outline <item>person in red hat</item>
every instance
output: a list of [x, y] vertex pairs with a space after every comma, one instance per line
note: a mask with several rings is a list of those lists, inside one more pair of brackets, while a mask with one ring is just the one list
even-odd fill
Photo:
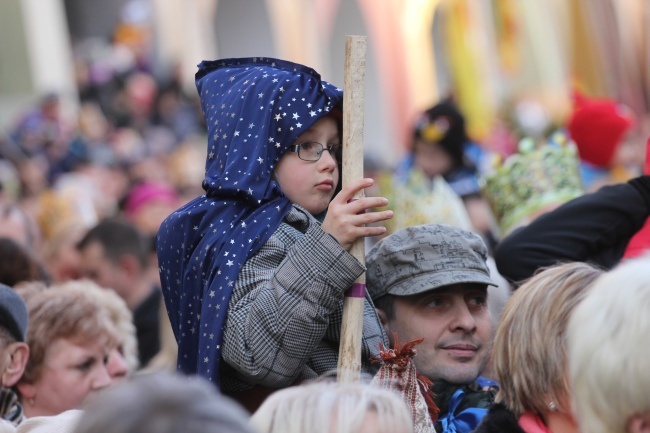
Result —
[[567, 127], [570, 136], [577, 146], [581, 161], [581, 173], [586, 191], [593, 191], [604, 184], [611, 183], [612, 177], [611, 169], [617, 164], [617, 154], [626, 140], [636, 121], [634, 113], [625, 105], [614, 100], [606, 98], [588, 98], [576, 92], [574, 96], [574, 110], [568, 122]]

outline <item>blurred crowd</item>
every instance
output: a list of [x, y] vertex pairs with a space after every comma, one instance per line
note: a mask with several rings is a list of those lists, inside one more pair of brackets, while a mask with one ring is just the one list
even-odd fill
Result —
[[185, 93], [175, 75], [160, 79], [137, 44], [128, 44], [128, 36], [120, 36], [116, 31], [115, 43], [89, 41], [77, 47], [75, 60], [80, 101], [76, 117], [70, 118], [63, 106], [60, 96], [53, 93], [44, 95], [30, 108], [16, 114], [16, 119], [0, 138], [0, 200], [3, 220], [12, 221], [20, 227], [2, 224], [2, 234], [15, 240], [44, 262], [47, 271], [55, 282], [78, 276], [70, 247], [83, 233], [105, 218], [122, 217], [131, 222], [148, 238], [155, 234], [162, 219], [178, 206], [201, 192], [205, 146], [205, 131], [196, 95]]
[[[167, 369], [175, 366], [176, 349], [161, 295], [154, 238], [162, 220], [185, 202], [201, 194], [206, 144], [204, 124], [196, 96], [183, 90], [176, 76], [165, 76], [155, 71], [141, 45], [143, 35], [135, 35], [126, 28], [118, 28], [112, 41], [88, 41], [76, 47], [75, 60], [80, 100], [77, 115], [71, 117], [60, 95], [53, 93], [45, 94], [29, 108], [17, 113], [15, 120], [0, 137], [0, 281], [12, 287], [37, 282], [45, 287], [56, 287], [77, 281], [109, 289], [117, 295], [116, 329], [119, 336], [113, 356], [122, 377], [148, 365]], [[57, 328], [50, 320], [61, 311], [53, 310], [48, 313], [42, 329]], [[71, 338], [77, 332], [68, 330], [63, 335]], [[82, 311], [80, 317], [90, 317], [89, 311]], [[34, 334], [33, 339], [47, 336]]]

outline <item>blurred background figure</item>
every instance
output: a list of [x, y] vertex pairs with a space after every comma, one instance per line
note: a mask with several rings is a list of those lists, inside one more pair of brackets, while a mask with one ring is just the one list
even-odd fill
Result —
[[160, 280], [158, 262], [155, 245], [155, 237], [161, 224], [166, 217], [178, 208], [182, 204], [180, 195], [171, 185], [166, 182], [154, 180], [145, 180], [132, 186], [127, 192], [122, 204], [124, 218], [135, 226], [144, 238], [148, 249], [148, 268], [152, 284], [160, 286]]
[[413, 423], [410, 411], [401, 395], [389, 389], [365, 383], [342, 383], [323, 381], [294, 386], [277, 391], [269, 396], [251, 417], [251, 424], [260, 433], [298, 433], [307, 431], [315, 433], [413, 433]]
[[228, 397], [220, 395], [212, 385], [200, 378], [160, 373], [140, 374], [127, 383], [119, 385], [103, 394], [88, 406], [75, 429], [74, 433], [93, 433], [97, 432], [114, 433], [175, 433], [179, 432], [192, 433], [218, 432], [223, 433], [256, 433], [249, 423], [249, 415], [244, 409]]
[[541, 215], [554, 209], [564, 203], [583, 194], [582, 180], [579, 169], [579, 155], [575, 144], [569, 140], [563, 132], [558, 131], [545, 140], [536, 140], [531, 137], [526, 137], [519, 142], [517, 151], [500, 162], [495, 161], [494, 166], [481, 177], [482, 191], [498, 224], [499, 242], [518, 228], [529, 224]]
[[41, 240], [41, 234], [39, 228], [35, 219], [18, 206], [12, 203], [0, 204], [0, 236], [10, 238], [33, 253], [37, 253], [39, 249]]
[[650, 330], [650, 257], [646, 255], [623, 263], [598, 279], [582, 303], [575, 308], [567, 327], [568, 369], [575, 410], [581, 431], [597, 433], [644, 433], [650, 431], [650, 398], [647, 390], [650, 385], [650, 374], [647, 364], [650, 354], [647, 340]]
[[9, 238], [0, 237], [0, 283], [13, 287], [22, 282], [28, 282], [39, 281], [48, 283], [51, 278], [44, 265], [25, 245], [22, 245]]
[[131, 187], [125, 197], [123, 206], [125, 217], [130, 221], [147, 237], [154, 238], [162, 222], [170, 213], [178, 208], [180, 204], [180, 198], [176, 190], [171, 186], [165, 183], [157, 181], [144, 181]]
[[[73, 128], [62, 114], [60, 96], [55, 93], [48, 93], [43, 96], [37, 106], [23, 114], [17, 121], [10, 135], [16, 153], [19, 157], [23, 157], [35, 162], [42, 170], [41, 175], [50, 183], [58, 173], [62, 170], [75, 148], [68, 146], [73, 132]], [[24, 177], [25, 185], [30, 185]]]
[[78, 248], [81, 255], [81, 267], [82, 275], [94, 281], [103, 288], [113, 290], [121, 297], [132, 312], [137, 335], [139, 360], [141, 366], [145, 366], [160, 351], [160, 327], [162, 296], [160, 285], [152, 282], [149, 270], [150, 246], [140, 231], [131, 223], [122, 219], [107, 219], [100, 222], [86, 233], [78, 244]]
[[442, 101], [421, 114], [415, 122], [410, 150], [406, 157], [395, 169], [395, 174], [385, 174], [380, 182], [381, 194], [389, 199], [389, 207], [395, 211], [395, 217], [388, 222], [391, 232], [408, 226], [432, 223], [439, 223], [452, 225], [481, 234], [490, 246], [494, 244], [493, 227], [493, 218], [490, 210], [482, 195], [478, 182], [478, 168], [487, 159], [480, 147], [470, 141], [466, 131], [465, 119], [451, 98]]
[[639, 174], [640, 163], [643, 159], [643, 153], [639, 154], [639, 149], [643, 149], [642, 142], [634, 143], [635, 137], [632, 133], [637, 119], [633, 111], [624, 104], [608, 98], [589, 98], [576, 92], [574, 96], [574, 109], [567, 123], [567, 129], [570, 137], [577, 145], [581, 162], [580, 167], [583, 183], [585, 190], [591, 192], [607, 184], [623, 182]]
[[569, 433], [579, 431], [572, 414], [571, 395], [567, 377], [566, 328], [571, 312], [587, 294], [590, 287], [603, 272], [587, 264], [575, 262], [547, 268], [538, 273], [516, 290], [507, 303], [497, 328], [492, 355], [493, 368], [499, 385], [496, 402], [475, 431], [479, 433], [498, 433], [506, 431], [533, 433], [538, 432]]

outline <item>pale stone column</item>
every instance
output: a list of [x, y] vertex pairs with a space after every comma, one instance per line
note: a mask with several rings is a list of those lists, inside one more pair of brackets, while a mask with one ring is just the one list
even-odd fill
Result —
[[184, 87], [189, 91], [194, 91], [194, 75], [196, 71], [196, 65], [203, 60], [214, 59], [218, 58], [215, 25], [218, 0], [151, 0], [154, 12], [157, 51], [159, 58], [166, 67], [179, 67]]
[[2, 59], [0, 78], [0, 125], [4, 127], [15, 118], [16, 112], [28, 105], [36, 102], [41, 95], [48, 92], [55, 92], [60, 95], [65, 116], [75, 116], [78, 105], [78, 94], [74, 77], [73, 59], [63, 0], [1, 0], [0, 5], [0, 40], [0, 55]]

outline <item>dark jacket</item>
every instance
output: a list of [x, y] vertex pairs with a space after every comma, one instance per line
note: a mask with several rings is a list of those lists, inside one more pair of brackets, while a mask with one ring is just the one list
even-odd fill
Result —
[[528, 225], [513, 232], [502, 240], [496, 247], [494, 257], [499, 273], [516, 285], [530, 277], [540, 268], [554, 265], [558, 263], [580, 261], [590, 263], [606, 270], [610, 269], [619, 263], [623, 256], [629, 241], [642, 227], [650, 214], [650, 176], [644, 175], [621, 184], [606, 186], [593, 193], [587, 194], [572, 200], [556, 209], [541, 216]]
[[162, 294], [159, 287], [154, 286], [146, 299], [133, 310], [133, 322], [135, 326], [138, 345], [138, 351], [140, 367], [145, 367], [149, 362], [160, 350], [160, 311], [162, 300]]
[[518, 418], [501, 403], [495, 403], [490, 409], [477, 428], [473, 433], [526, 433], [519, 425]]

